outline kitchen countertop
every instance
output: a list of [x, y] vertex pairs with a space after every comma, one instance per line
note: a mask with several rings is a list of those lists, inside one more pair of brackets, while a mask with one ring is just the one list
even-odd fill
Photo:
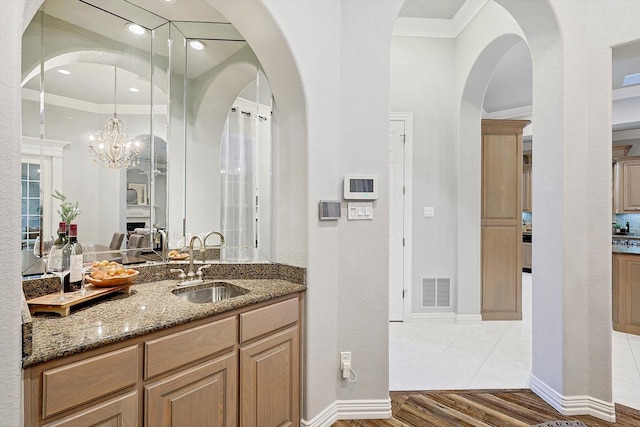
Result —
[[[172, 293], [173, 290], [187, 288], [176, 286], [176, 280], [162, 280], [136, 284], [130, 287], [130, 293], [117, 293], [107, 299], [75, 309], [68, 317], [45, 313], [31, 316], [30, 326], [31, 334], [23, 337], [24, 344], [30, 347], [23, 358], [23, 369], [44, 362], [101, 347], [110, 344], [240, 308], [271, 300], [280, 297], [305, 291], [306, 287], [289, 278], [229, 278], [214, 277], [205, 279], [206, 283], [217, 281], [223, 282], [248, 290], [247, 294], [214, 303], [196, 304], [181, 299]], [[197, 288], [205, 285], [198, 285], [189, 288]]]
[[640, 255], [640, 246], [634, 245], [616, 244], [612, 245], [612, 253], [617, 254], [635, 254]]

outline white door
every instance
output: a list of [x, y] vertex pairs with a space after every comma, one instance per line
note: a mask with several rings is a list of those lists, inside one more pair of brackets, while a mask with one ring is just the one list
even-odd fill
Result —
[[392, 116], [390, 123], [390, 201], [389, 260], [389, 298], [390, 302], [389, 321], [403, 321], [405, 313], [405, 299], [408, 286], [405, 286], [405, 252], [409, 253], [405, 233], [405, 195], [406, 191], [405, 174], [406, 154], [405, 150], [406, 132], [406, 124], [404, 119], [396, 119]]

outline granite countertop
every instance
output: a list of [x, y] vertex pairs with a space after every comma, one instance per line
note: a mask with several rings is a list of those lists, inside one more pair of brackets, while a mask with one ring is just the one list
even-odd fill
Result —
[[615, 244], [613, 245], [612, 246], [612, 253], [617, 254], [635, 254], [640, 255], [640, 246], [634, 245], [627, 245]]
[[[23, 347], [29, 347], [22, 358], [24, 368], [58, 358], [67, 356], [171, 327], [284, 296], [304, 291], [306, 287], [293, 278], [229, 278], [214, 277], [206, 278], [206, 282], [221, 281], [248, 291], [246, 294], [218, 302], [201, 304], [192, 303], [177, 297], [171, 291], [187, 289], [176, 285], [176, 280], [160, 280], [136, 284], [130, 287], [130, 293], [116, 293], [104, 300], [75, 309], [66, 318], [55, 314], [40, 313], [32, 316], [30, 320], [30, 336], [23, 337]], [[188, 289], [206, 286], [198, 285]]]

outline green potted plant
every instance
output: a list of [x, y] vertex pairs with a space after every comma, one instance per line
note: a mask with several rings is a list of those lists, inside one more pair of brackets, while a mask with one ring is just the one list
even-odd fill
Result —
[[54, 190], [52, 197], [61, 201], [60, 208], [56, 211], [60, 216], [61, 221], [66, 222], [68, 230], [70, 223], [81, 213], [78, 202], [73, 203], [68, 201], [65, 195], [58, 190]]

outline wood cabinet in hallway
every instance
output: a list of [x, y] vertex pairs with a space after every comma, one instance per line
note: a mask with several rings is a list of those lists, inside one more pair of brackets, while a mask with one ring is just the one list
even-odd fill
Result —
[[481, 312], [483, 320], [522, 320], [522, 282], [522, 194], [522, 138], [523, 128], [531, 122], [527, 120], [482, 120], [481, 240], [482, 298]]

